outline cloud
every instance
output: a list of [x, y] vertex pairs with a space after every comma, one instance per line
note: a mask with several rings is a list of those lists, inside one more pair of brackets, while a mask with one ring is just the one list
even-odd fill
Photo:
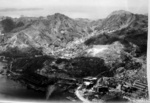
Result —
[[41, 8], [20, 8], [22, 9], [14, 8], [6, 8], [4, 9], [0, 9], [0, 12], [10, 12], [23, 11], [35, 11], [44, 10]]

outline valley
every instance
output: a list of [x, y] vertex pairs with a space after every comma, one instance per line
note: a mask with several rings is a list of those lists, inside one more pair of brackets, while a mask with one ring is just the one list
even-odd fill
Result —
[[[83, 97], [91, 101], [97, 100], [102, 101], [117, 100], [121, 99], [126, 98], [125, 100], [130, 101], [137, 99], [147, 99], [148, 95], [146, 70], [147, 58], [148, 22], [148, 16], [140, 14], [134, 14], [130, 12], [122, 10], [118, 10], [113, 12], [105, 18], [97, 20], [81, 19], [73, 19], [69, 17], [59, 13], [55, 13], [54, 15], [49, 15], [46, 17], [22, 17], [18, 18], [4, 17], [0, 21], [0, 52], [1, 60], [5, 65], [4, 67], [0, 67], [0, 73], [8, 80], [8, 84], [4, 83], [0, 83], [8, 86], [10, 81], [16, 82], [20, 84], [23, 84], [23, 88], [26, 88], [25, 91], [32, 90], [28, 92], [29, 94], [33, 90], [37, 92], [37, 95], [43, 94], [42, 98], [45, 98], [46, 91], [52, 91], [46, 88], [55, 88], [54, 97], [60, 93], [65, 93], [74, 96], [70, 97], [66, 96], [60, 99], [65, 99], [69, 98], [68, 101], [85, 101], [81, 100], [78, 93], [83, 93]], [[134, 85], [137, 80], [139, 84], [145, 84], [144, 89], [139, 88]], [[105, 88], [107, 91], [102, 91], [97, 92], [97, 88]], [[50, 93], [48, 100], [53, 100], [53, 94]], [[89, 88], [85, 83], [85, 82], [89, 82], [93, 86]], [[1, 82], [6, 79], [1, 78]], [[37, 99], [35, 96], [35, 98], [31, 96], [32, 99]], [[130, 91], [126, 91], [128, 87]], [[33, 95], [36, 95], [36, 93], [33, 92]], [[97, 93], [101, 93], [97, 96], [96, 98]], [[15, 89], [13, 87], [10, 91]], [[21, 86], [17, 86], [18, 89]], [[88, 77], [91, 78], [84, 79]], [[98, 81], [100, 82], [98, 86]], [[96, 84], [92, 84], [93, 82]], [[109, 97], [110, 95], [111, 99]]]

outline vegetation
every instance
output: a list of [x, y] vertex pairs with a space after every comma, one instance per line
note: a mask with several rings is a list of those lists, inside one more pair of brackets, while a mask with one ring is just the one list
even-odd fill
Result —
[[4, 32], [7, 32], [5, 33], [12, 31], [15, 27], [15, 23], [12, 18], [7, 18], [3, 20], [2, 19], [1, 23], [4, 29], [3, 33]]
[[[29, 18], [17, 19], [7, 18], [1, 21], [4, 33], [9, 34], [1, 36], [6, 40], [2, 40], [2, 50], [0, 55], [5, 56], [8, 63], [8, 73], [12, 79], [18, 77], [22, 77], [17, 80], [20, 81], [24, 81], [28, 86], [32, 87], [27, 81], [34, 85], [32, 82], [42, 83], [37, 80], [45, 81], [41, 77], [47, 78], [53, 81], [50, 85], [55, 85], [59, 87], [60, 83], [63, 88], [67, 85], [72, 86], [73, 83], [74, 89], [78, 87], [80, 83], [83, 84], [83, 79], [86, 77], [95, 77], [99, 79], [105, 78], [109, 79], [110, 85], [104, 89], [109, 89], [112, 87], [116, 90], [118, 85], [124, 85], [123, 83], [130, 87], [128, 84], [132, 85], [138, 79], [140, 83], [147, 84], [146, 77], [146, 63], [147, 41], [147, 35], [148, 30], [147, 25], [148, 20], [147, 16], [141, 15], [135, 15], [131, 13], [123, 11], [118, 12], [114, 12], [105, 19], [96, 21], [83, 20], [81, 19], [76, 21], [64, 15], [58, 13], [48, 17], [44, 19], [42, 18]], [[85, 51], [94, 47], [94, 45], [103, 45], [104, 47], [96, 49], [99, 52], [96, 54], [90, 55], [90, 53]], [[143, 93], [141, 92], [134, 98], [138, 98], [139, 95], [143, 95], [142, 99], [147, 97], [147, 92]], [[76, 41], [72, 41], [86, 35], [90, 35], [88, 39], [84, 42], [84, 37]], [[119, 96], [123, 96], [125, 94], [120, 94], [116, 91], [114, 94]], [[127, 91], [119, 88], [122, 93]], [[116, 83], [115, 88], [111, 82], [112, 82]], [[35, 86], [34, 89], [37, 90], [38, 87]], [[97, 35], [91, 36], [96, 32]], [[67, 93], [70, 89], [66, 89]], [[46, 86], [50, 84], [47, 82]], [[72, 79], [71, 82], [68, 80]], [[105, 33], [100, 33], [102, 31]], [[112, 93], [109, 92], [105, 94]], [[144, 90], [147, 91], [147, 88]], [[32, 79], [29, 77], [33, 77]]]

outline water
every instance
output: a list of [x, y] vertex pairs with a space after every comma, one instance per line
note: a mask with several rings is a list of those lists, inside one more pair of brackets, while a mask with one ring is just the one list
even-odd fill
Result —
[[33, 99], [38, 100], [36, 99], [40, 100], [44, 100], [45, 99], [45, 95], [44, 93], [34, 92], [36, 91], [26, 89], [25, 87], [18, 83], [6, 78], [7, 77], [5, 77], [1, 75], [0, 76], [0, 99], [15, 99], [19, 100], [26, 99], [26, 100]]
[[[31, 90], [25, 88], [27, 87], [25, 87], [18, 82], [16, 82], [10, 79], [5, 76], [0, 74], [0, 101], [2, 100], [6, 101], [4, 100], [9, 101], [10, 99], [10, 101], [14, 100], [17, 101], [15, 100], [19, 101], [17, 100], [22, 101], [46, 101], [46, 93], [42, 92], [38, 92]], [[55, 92], [50, 98], [48, 101], [69, 101], [66, 97], [70, 96], [70, 94], [65, 93], [63, 94]], [[5, 67], [5, 64], [1, 62], [0, 63], [0, 71], [3, 67], [4, 65]]]
[[[11, 99], [24, 100], [22, 99], [29, 100], [31, 99], [36, 100], [44, 100], [45, 98], [45, 93], [41, 93], [33, 91], [34, 90], [29, 90], [27, 89], [23, 86], [21, 84], [9, 79], [5, 76], [0, 74], [0, 99], [5, 99], [9, 100], [7, 99], [13, 100]], [[3, 66], [7, 65], [1, 62], [0, 63], [0, 71], [3, 67]]]

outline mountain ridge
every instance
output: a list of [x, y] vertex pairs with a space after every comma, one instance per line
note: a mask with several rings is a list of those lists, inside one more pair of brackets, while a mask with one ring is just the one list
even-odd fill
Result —
[[[8, 32], [5, 33], [4, 29], [0, 29], [3, 33], [3, 30], [5, 35], [2, 37], [6, 39], [0, 42], [4, 41], [8, 48], [9, 47], [14, 47], [23, 48], [30, 47], [35, 49], [36, 48], [41, 48], [44, 50], [42, 51], [47, 51], [52, 52], [50, 51], [60, 49], [66, 47], [68, 43], [71, 43], [80, 38], [80, 39], [88, 37], [89, 38], [95, 35], [101, 34], [101, 32], [108, 32], [112, 31], [119, 30], [126, 28], [137, 27], [135, 28], [141, 27], [145, 25], [147, 21], [145, 21], [146, 17], [143, 18], [143, 15], [135, 14], [131, 13], [127, 11], [119, 10], [120, 11], [115, 11], [110, 14], [106, 18], [97, 20], [90, 20], [81, 18], [77, 19], [73, 19], [60, 13], [56, 13], [53, 15], [49, 15], [46, 17], [21, 17], [17, 19], [12, 19], [15, 25], [14, 29], [7, 33]], [[0, 24], [2, 25], [2, 20]]]

